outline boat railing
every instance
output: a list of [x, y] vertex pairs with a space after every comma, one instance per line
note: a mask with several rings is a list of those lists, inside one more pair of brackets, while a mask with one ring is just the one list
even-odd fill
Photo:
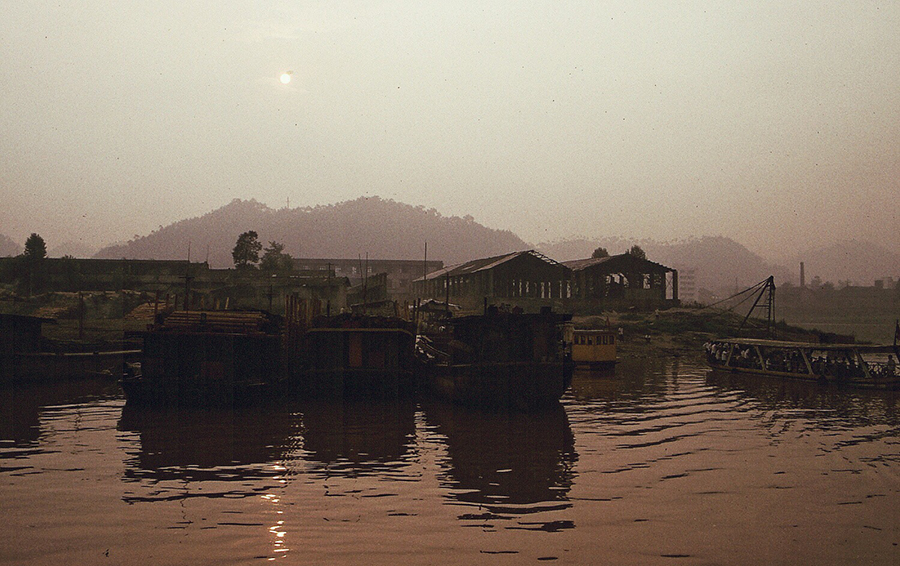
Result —
[[867, 370], [869, 376], [878, 379], [894, 379], [898, 377], [897, 366], [892, 357], [890, 359], [885, 361], [875, 360], [868, 360], [862, 359], [862, 362]]
[[451, 358], [450, 354], [435, 347], [431, 339], [427, 336], [421, 334], [417, 336], [416, 343], [417, 350], [424, 354], [426, 358], [437, 361], [439, 363], [448, 363]]
[[842, 345], [796, 344], [781, 342], [742, 340], [723, 340], [706, 344], [707, 359], [711, 364], [736, 369], [747, 369], [784, 374], [792, 374], [838, 381], [877, 380], [895, 380], [900, 376], [891, 351], [885, 347], [866, 345]]

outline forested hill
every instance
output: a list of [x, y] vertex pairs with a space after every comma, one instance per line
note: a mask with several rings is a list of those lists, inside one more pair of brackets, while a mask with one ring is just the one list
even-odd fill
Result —
[[156, 259], [187, 259], [189, 245], [192, 260], [204, 260], [208, 256], [212, 267], [229, 267], [233, 265], [231, 252], [240, 233], [255, 230], [264, 246], [273, 240], [285, 244], [285, 252], [295, 257], [328, 258], [354, 258], [367, 255], [373, 259], [422, 259], [426, 240], [428, 244], [428, 258], [451, 264], [471, 259], [527, 249], [528, 245], [510, 231], [494, 230], [477, 223], [470, 217], [445, 217], [433, 209], [426, 209], [376, 197], [362, 198], [326, 206], [274, 209], [253, 200], [246, 201], [238, 199], [203, 216], [180, 221], [123, 244], [103, 248], [94, 256], [100, 258]]

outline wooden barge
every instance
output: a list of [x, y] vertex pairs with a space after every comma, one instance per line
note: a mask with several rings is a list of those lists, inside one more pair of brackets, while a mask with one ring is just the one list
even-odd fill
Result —
[[864, 388], [895, 389], [900, 387], [900, 380], [895, 359], [898, 354], [897, 346], [853, 344], [821, 344], [749, 339], [725, 339], [708, 342], [705, 346], [707, 360], [710, 366], [719, 370], [832, 383]]
[[144, 345], [139, 368], [128, 368], [121, 382], [129, 403], [191, 405], [242, 403], [261, 398], [281, 377], [281, 335], [277, 317], [262, 311], [176, 311], [142, 334]]
[[413, 390], [415, 327], [411, 322], [395, 317], [342, 314], [334, 316], [319, 316], [312, 319], [310, 326], [299, 338], [299, 347], [289, 348], [292, 369], [285, 385], [287, 392], [308, 397], [345, 397], [366, 396], [392, 397], [410, 394]]
[[538, 314], [508, 313], [491, 306], [485, 314], [448, 319], [444, 324], [444, 331], [421, 336], [417, 348], [420, 364], [423, 389], [440, 398], [467, 405], [502, 406], [525, 409], [548, 405], [558, 401], [571, 383], [574, 366], [566, 346], [565, 332], [572, 315], [556, 314], [545, 308]]

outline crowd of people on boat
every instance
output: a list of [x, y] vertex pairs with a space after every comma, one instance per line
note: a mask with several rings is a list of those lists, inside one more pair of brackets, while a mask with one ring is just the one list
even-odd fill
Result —
[[[823, 352], [819, 355], [810, 354], [806, 356], [798, 349], [769, 349], [763, 351], [762, 364], [755, 347], [741, 344], [714, 342], [707, 342], [704, 346], [708, 363], [715, 365], [725, 365], [736, 368], [766, 369], [766, 371], [803, 374], [831, 377], [837, 379], [866, 377], [866, 368], [850, 352]], [[871, 376], [883, 378], [894, 378], [897, 374], [897, 366], [893, 356], [888, 355], [886, 362], [865, 362]]]
[[868, 363], [870, 371], [882, 378], [893, 378], [897, 376], [897, 364], [892, 355], [888, 355], [886, 363]]
[[708, 361], [712, 364], [727, 365], [731, 367], [746, 368], [754, 368], [759, 369], [760, 365], [757, 354], [752, 348], [740, 345], [733, 345], [728, 343], [708, 342], [704, 345]]

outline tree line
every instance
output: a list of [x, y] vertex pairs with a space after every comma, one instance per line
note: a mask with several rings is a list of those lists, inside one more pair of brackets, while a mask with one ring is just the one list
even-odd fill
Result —
[[[640, 259], [646, 259], [646, 253], [640, 246], [635, 244], [629, 249], [626, 253]], [[591, 258], [596, 259], [604, 258], [611, 256], [605, 247], [598, 247], [593, 252]]]
[[[264, 249], [258, 239], [258, 233], [252, 230], [240, 234], [232, 251], [232, 256], [235, 268], [240, 271], [257, 270], [274, 273], [286, 273], [293, 270], [293, 259], [291, 255], [284, 252], [284, 245], [276, 241], [270, 241], [269, 246]], [[262, 257], [259, 252], [263, 252]]]

